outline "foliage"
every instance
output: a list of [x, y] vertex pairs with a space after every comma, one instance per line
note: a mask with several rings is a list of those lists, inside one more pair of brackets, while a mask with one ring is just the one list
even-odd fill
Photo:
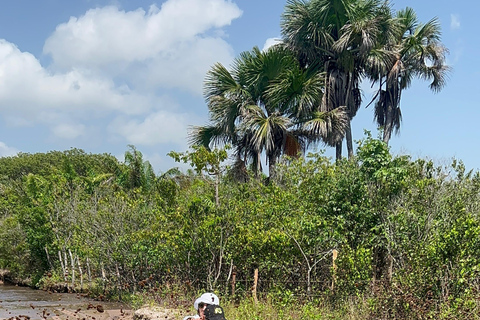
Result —
[[[227, 310], [234, 319], [380, 319], [473, 318], [480, 308], [480, 172], [466, 172], [463, 162], [454, 160], [451, 166], [437, 167], [432, 161], [392, 155], [387, 145], [393, 130], [400, 130], [400, 97], [415, 76], [431, 81], [430, 88], [436, 92], [444, 86], [449, 69], [445, 62], [446, 48], [440, 43], [440, 28], [436, 18], [422, 25], [410, 7], [395, 14], [387, 2], [376, 0], [288, 0], [282, 18], [282, 43], [262, 51], [256, 47], [240, 54], [229, 69], [218, 63], [207, 73], [204, 92], [211, 123], [191, 130], [191, 151], [168, 153], [176, 161], [190, 164], [193, 169], [183, 173], [175, 167], [158, 176], [136, 147], [129, 144], [123, 163], [108, 154], [88, 154], [78, 149], [0, 158], [0, 268], [7, 270], [11, 278], [26, 279], [33, 285], [77, 291], [87, 288], [91, 294], [121, 298], [138, 305], [189, 295], [208, 289], [231, 297]], [[374, 117], [383, 131], [381, 140], [366, 132], [354, 156], [350, 124], [361, 104], [360, 82], [366, 78], [378, 86]], [[319, 153], [303, 156], [308, 147], [319, 142], [338, 148], [335, 162]], [[253, 272], [260, 272], [256, 290], [263, 304], [259, 305], [251, 297]], [[261, 156], [269, 163], [267, 184], [257, 178], [262, 175]], [[231, 144], [233, 149], [234, 165], [223, 167]], [[348, 161], [341, 156], [343, 138], [347, 138]]]
[[[316, 310], [313, 300], [322, 299], [322, 310], [330, 310], [339, 317], [348, 313], [349, 303], [354, 296], [369, 303], [361, 312], [375, 318], [402, 318], [449, 317], [466, 314], [476, 308], [479, 294], [480, 246], [480, 174], [466, 171], [463, 163], [454, 160], [451, 166], [439, 167], [427, 160], [392, 155], [385, 142], [375, 139], [368, 133], [358, 144], [358, 153], [354, 159], [334, 162], [320, 154], [312, 154], [304, 158], [285, 158], [277, 165], [277, 176], [266, 185], [257, 179], [248, 179], [241, 183], [224, 174], [217, 176], [218, 194], [211, 180], [196, 174], [184, 174], [175, 170], [153, 177], [151, 187], [133, 188], [122, 179], [133, 168], [116, 163], [117, 172], [90, 159], [82, 171], [68, 155], [62, 155], [58, 164], [47, 169], [3, 177], [0, 186], [0, 208], [2, 213], [0, 239], [0, 266], [18, 278], [30, 277], [33, 283], [51, 287], [55, 281], [65, 283], [72, 290], [88, 287], [91, 293], [134, 299], [137, 293], [151, 294], [183, 284], [181, 291], [218, 290], [219, 294], [231, 292], [231, 282], [234, 272], [237, 281], [232, 301], [248, 299], [251, 294], [253, 271], [259, 269], [258, 295], [267, 309], [301, 300], [305, 309], [297, 314], [274, 314], [281, 318], [302, 318]], [[190, 153], [175, 154], [188, 160], [206, 159], [220, 169], [223, 156], [207, 149], [194, 149]], [[272, 310], [253, 310], [244, 310], [253, 317], [268, 317]], [[5, 158], [9, 168], [19, 168], [12, 158]], [[334, 265], [332, 260], [333, 250], [339, 251]], [[36, 162], [36, 155], [30, 155], [28, 161]], [[20, 155], [17, 160], [24, 162], [26, 156]]]
[[197, 174], [201, 174], [204, 172], [211, 175], [215, 175], [220, 174], [221, 169], [220, 164], [227, 159], [227, 150], [229, 149], [229, 145], [223, 149], [214, 149], [213, 151], [207, 150], [207, 148], [203, 146], [192, 146], [193, 151], [191, 152], [177, 153], [179, 152], [169, 152], [168, 155], [172, 157], [176, 162], [182, 162], [187, 163], [194, 167]]
[[243, 52], [234, 62], [230, 71], [221, 64], [215, 64], [207, 74], [205, 84], [205, 96], [209, 110], [210, 125], [195, 127], [190, 134], [191, 142], [195, 145], [202, 145], [207, 148], [228, 143], [233, 145], [238, 164], [242, 163], [244, 168], [251, 165], [257, 173], [262, 171], [260, 158], [264, 153], [269, 166], [269, 176], [274, 177], [276, 163], [282, 154], [293, 156], [304, 150], [307, 144], [322, 141], [327, 142], [326, 136], [335, 131], [344, 132], [346, 116], [341, 110], [329, 111], [319, 110], [318, 106], [322, 97], [323, 74], [315, 68], [302, 68], [292, 52], [281, 46], [274, 46], [263, 51], [255, 46], [251, 51]]

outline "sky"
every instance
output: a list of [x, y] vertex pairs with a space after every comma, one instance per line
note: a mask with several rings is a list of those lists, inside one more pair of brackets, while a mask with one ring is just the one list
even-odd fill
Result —
[[[129, 145], [135, 146], [152, 165], [158, 174], [178, 165], [166, 154], [171, 151], [182, 152], [188, 150], [187, 135], [191, 126], [208, 124], [208, 110], [202, 95], [203, 81], [206, 73], [217, 61], [228, 67], [239, 54], [256, 46], [263, 49], [280, 37], [280, 20], [286, 1], [282, 0], [67, 0], [1, 0], [0, 5], [0, 156], [13, 156], [19, 152], [30, 153], [81, 149], [88, 153], [110, 153], [122, 161]], [[423, 0], [392, 0], [394, 10], [412, 7], [423, 23], [437, 16], [442, 26], [442, 41], [449, 50], [447, 62], [452, 68], [445, 88], [439, 93], [430, 92], [427, 81], [416, 80], [402, 95], [401, 105], [403, 120], [400, 134], [392, 136], [390, 146], [393, 154], [431, 159], [440, 164], [450, 164], [453, 158], [463, 161], [467, 169], [477, 171], [480, 167], [480, 133], [477, 80], [480, 74], [480, 65], [476, 59], [480, 54], [480, 36], [476, 23], [480, 3], [475, 1]], [[365, 129], [377, 135], [372, 106], [366, 107], [374, 89], [364, 85], [363, 105], [352, 122], [353, 140], [363, 139]], [[334, 149], [321, 146], [327, 156], [334, 157]]]

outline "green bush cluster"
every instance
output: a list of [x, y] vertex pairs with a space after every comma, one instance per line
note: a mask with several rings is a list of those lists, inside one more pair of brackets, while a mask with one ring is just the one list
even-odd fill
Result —
[[[460, 160], [441, 168], [429, 160], [391, 155], [385, 143], [368, 136], [358, 144], [358, 153], [354, 159], [334, 162], [320, 154], [285, 160], [278, 164], [275, 178], [268, 181], [254, 175], [240, 183], [217, 159], [208, 158], [215, 166], [213, 178], [200, 169], [183, 173], [173, 169], [163, 174], [155, 175], [139, 151], [131, 146], [124, 164], [109, 155], [87, 154], [80, 150], [42, 154], [26, 154], [0, 159], [0, 268], [9, 270], [11, 278], [28, 279], [32, 285], [50, 285], [54, 282], [64, 283], [68, 290], [84, 290], [123, 297], [136, 292], [148, 293], [161, 300], [159, 292], [176, 291], [186, 293], [213, 289], [233, 302], [252, 297], [253, 271], [258, 268], [257, 297], [280, 308], [302, 302], [304, 318], [320, 305], [336, 314], [351, 314], [352, 305], [357, 305], [362, 315], [381, 319], [444, 317], [472, 318], [479, 312], [480, 230], [479, 207], [480, 175], [476, 172], [467, 172]], [[231, 285], [234, 274], [236, 281], [234, 297]], [[333, 262], [333, 251], [338, 251], [338, 258]], [[263, 318], [261, 311], [252, 316]], [[282, 315], [276, 314], [277, 318], [288, 319]]]

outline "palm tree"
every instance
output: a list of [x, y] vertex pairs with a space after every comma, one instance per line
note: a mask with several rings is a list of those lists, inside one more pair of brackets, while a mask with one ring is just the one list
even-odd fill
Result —
[[448, 51], [440, 41], [441, 32], [439, 21], [435, 18], [424, 24], [419, 23], [414, 10], [409, 7], [398, 12], [396, 16], [400, 28], [397, 36], [384, 44], [384, 49], [390, 52], [389, 58], [378, 62], [374, 56], [371, 62], [373, 66], [370, 71], [370, 78], [379, 85], [374, 116], [379, 126], [383, 127], [383, 141], [388, 144], [391, 137], [392, 131], [399, 132], [401, 121], [401, 115], [400, 102], [402, 91], [408, 88], [415, 77], [427, 80], [431, 80], [430, 89], [435, 92], [440, 91], [445, 84], [449, 68], [446, 64], [445, 56]]
[[[389, 38], [393, 30], [389, 14], [390, 10], [386, 3], [380, 0], [288, 0], [282, 17], [281, 28], [284, 41], [288, 47], [296, 53], [302, 67], [314, 67], [325, 72], [325, 89], [321, 106], [321, 111], [329, 111], [344, 107], [349, 117], [346, 133], [347, 147], [349, 157], [353, 156], [353, 148], [350, 123], [360, 107], [361, 99], [360, 83], [363, 76], [368, 54], [376, 45], [381, 38]], [[336, 154], [337, 160], [341, 158], [342, 140], [336, 144]]]
[[216, 64], [207, 75], [205, 83], [205, 96], [209, 108], [211, 124], [206, 126], [194, 127], [190, 136], [192, 144], [200, 144], [206, 146], [228, 143], [234, 146], [237, 163], [252, 164], [256, 172], [261, 171], [260, 155], [265, 154], [269, 167], [270, 176], [274, 175], [276, 162], [282, 154], [296, 155], [309, 143], [325, 141], [328, 134], [335, 130], [343, 131], [345, 127], [345, 112], [341, 109], [331, 112], [321, 112], [318, 108], [322, 94], [323, 77], [321, 73], [311, 68], [302, 69], [296, 59], [289, 50], [281, 46], [274, 46], [263, 52], [256, 47], [251, 51], [242, 53], [234, 62], [231, 72], [220, 64]]
[[127, 167], [127, 177], [126, 182], [128, 187], [133, 188], [137, 188], [142, 187], [146, 190], [149, 190], [152, 186], [156, 178], [153, 168], [149, 161], [144, 161], [142, 153], [136, 149], [136, 147], [132, 145], [128, 145], [130, 150], [125, 152], [125, 163]]

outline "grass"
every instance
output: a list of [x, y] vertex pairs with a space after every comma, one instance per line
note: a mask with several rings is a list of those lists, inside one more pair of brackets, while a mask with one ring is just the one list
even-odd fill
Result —
[[269, 299], [256, 303], [251, 299], [247, 299], [238, 304], [228, 303], [224, 309], [228, 319], [243, 320], [324, 320], [329, 319], [334, 320], [348, 319], [352, 320], [363, 319], [368, 319], [368, 309], [365, 303], [358, 301], [351, 301], [344, 304], [339, 308], [334, 308], [327, 303], [320, 301], [303, 302], [303, 303], [292, 301], [286, 303]]
[[[450, 300], [437, 304], [432, 300], [433, 305], [428, 305], [429, 300], [421, 298], [409, 300], [410, 295], [396, 295], [389, 291], [381, 292], [374, 296], [356, 297], [332, 297], [327, 294], [319, 298], [302, 298], [293, 294], [287, 290], [280, 290], [275, 293], [263, 295], [256, 303], [251, 297], [236, 298], [228, 297], [216, 292], [224, 309], [227, 320], [354, 320], [366, 320], [387, 319], [391, 320], [404, 319], [457, 319], [480, 320], [480, 298], [475, 295]], [[134, 311], [144, 306], [153, 307], [161, 307], [166, 309], [178, 311], [180, 320], [187, 315], [197, 314], [193, 307], [193, 301], [205, 291], [196, 291], [192, 288], [177, 284], [172, 286], [167, 284], [162, 286], [149, 286], [143, 287], [133, 293], [126, 292], [110, 291], [107, 297], [113, 300], [120, 300], [127, 303]], [[100, 284], [96, 283], [88, 291], [92, 298], [105, 291]], [[49, 288], [58, 281], [57, 277], [52, 277], [42, 284]]]

